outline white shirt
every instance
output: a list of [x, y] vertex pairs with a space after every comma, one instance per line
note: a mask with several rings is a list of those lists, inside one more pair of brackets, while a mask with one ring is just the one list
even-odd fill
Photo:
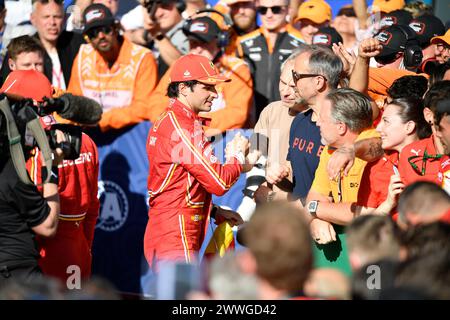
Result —
[[66, 90], [66, 86], [63, 73], [57, 51], [51, 52], [53, 53], [48, 52], [49, 55], [52, 61], [53, 70], [52, 71], [52, 85], [57, 88], [64, 90]]

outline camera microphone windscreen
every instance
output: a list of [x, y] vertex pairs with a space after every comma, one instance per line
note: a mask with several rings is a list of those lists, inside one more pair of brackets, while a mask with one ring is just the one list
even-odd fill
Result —
[[68, 93], [62, 95], [56, 99], [63, 103], [63, 108], [58, 113], [62, 118], [79, 123], [79, 124], [92, 125], [96, 124], [100, 121], [102, 114], [102, 109], [101, 105], [94, 100], [86, 97], [73, 95]]

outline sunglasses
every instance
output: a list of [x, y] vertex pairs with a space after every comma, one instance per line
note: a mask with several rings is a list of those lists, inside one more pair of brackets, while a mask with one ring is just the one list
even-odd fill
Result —
[[257, 8], [257, 12], [262, 15], [266, 15], [269, 9], [270, 9], [273, 14], [279, 14], [283, 11], [286, 6], [274, 6], [270, 7], [260, 6], [258, 7]]
[[338, 12], [337, 16], [338, 16], [355, 17], [356, 17], [356, 16], [355, 12], [353, 8], [344, 8], [342, 9]]
[[300, 79], [313, 77], [320, 76], [327, 80], [325, 76], [318, 74], [302, 74], [298, 73], [294, 70], [292, 70], [292, 76], [295, 86]]
[[102, 27], [98, 27], [88, 30], [86, 33], [86, 34], [90, 39], [94, 39], [97, 38], [100, 33], [101, 32], [106, 35], [112, 34], [113, 28], [112, 26], [100, 26]]
[[439, 52], [441, 52], [445, 50], [450, 50], [450, 46], [446, 44], [441, 43], [437, 43], [439, 44], [436, 44], [436, 46]]
[[[46, 4], [50, 2], [50, 0], [32, 0], [32, 4], [33, 4], [37, 3]], [[55, 3], [59, 5], [64, 4], [64, 0], [53, 0]]]

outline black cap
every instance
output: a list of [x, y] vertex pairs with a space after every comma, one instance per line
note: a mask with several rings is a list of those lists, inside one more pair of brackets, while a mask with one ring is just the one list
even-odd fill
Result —
[[337, 32], [335, 28], [329, 27], [323, 27], [319, 29], [319, 30], [314, 36], [311, 44], [322, 45], [326, 46], [332, 49], [332, 45], [335, 43], [343, 42], [343, 39], [341, 35]]
[[209, 17], [205, 16], [202, 17], [194, 18], [183, 27], [183, 32], [188, 38], [192, 38], [206, 43], [216, 39], [221, 31], [219, 27], [215, 21]]
[[436, 36], [440, 36], [444, 34], [446, 30], [444, 25], [440, 19], [433, 15], [429, 14], [425, 14], [412, 20], [408, 25], [416, 32], [417, 36], [420, 46], [425, 47], [429, 45], [432, 38]]
[[115, 19], [111, 12], [109, 8], [102, 4], [91, 4], [84, 10], [83, 17], [85, 25], [83, 32], [85, 33], [89, 30], [97, 27], [108, 26], [115, 24]]
[[5, 7], [5, 5], [4, 0], [0, 0], [0, 8], [2, 11]]
[[375, 37], [383, 46], [381, 53], [376, 57], [381, 57], [379, 58], [390, 56], [396, 53], [404, 51], [406, 47], [407, 41], [409, 39], [411, 40], [416, 38], [414, 31], [410, 27], [406, 26], [393, 25], [385, 29], [380, 31]]
[[380, 22], [380, 28], [381, 30], [393, 25], [409, 25], [409, 24], [413, 18], [411, 13], [405, 10], [401, 9], [400, 10], [396, 10], [384, 15]]

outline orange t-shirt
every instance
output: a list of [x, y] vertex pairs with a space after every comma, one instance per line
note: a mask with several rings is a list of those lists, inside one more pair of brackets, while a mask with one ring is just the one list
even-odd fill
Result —
[[385, 68], [369, 68], [368, 79], [368, 94], [371, 99], [376, 103], [381, 112], [377, 118], [374, 122], [374, 127], [378, 124], [381, 118], [385, 100], [387, 96], [387, 89], [392, 85], [394, 81], [401, 77], [409, 75], [422, 75], [428, 79], [429, 76], [425, 74], [419, 74], [406, 70], [395, 69]]

